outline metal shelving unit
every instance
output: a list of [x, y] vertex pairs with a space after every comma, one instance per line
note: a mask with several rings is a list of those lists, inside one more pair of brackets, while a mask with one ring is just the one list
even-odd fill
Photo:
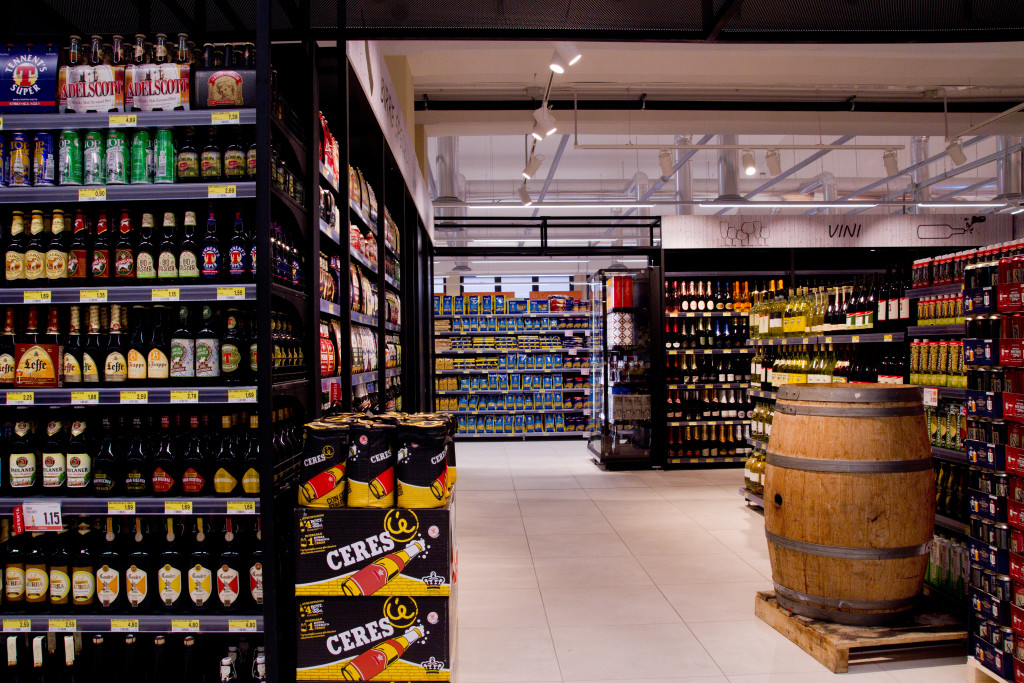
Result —
[[[133, 202], [147, 202], [254, 199], [257, 193], [257, 183], [252, 181], [241, 182], [187, 183], [136, 185], [74, 186], [12, 187], [0, 187], [0, 204], [49, 204], [91, 202], [98, 204]], [[71, 115], [52, 115], [58, 128], [63, 125], [57, 116], [78, 116]]]
[[115, 128], [232, 125], [256, 125], [257, 111], [255, 107], [233, 109], [196, 109], [188, 111], [142, 111], [129, 113], [135, 120], [125, 120], [125, 114], [93, 113], [74, 113], [63, 119], [59, 119], [53, 112], [39, 113], [5, 113], [3, 117], [4, 130], [59, 130], [72, 121], [78, 130]]
[[41, 304], [154, 303], [176, 302], [243, 301], [256, 301], [256, 284], [229, 285], [209, 284], [163, 283], [158, 285], [146, 286], [131, 285], [127, 286], [114, 285], [107, 287], [97, 284], [77, 286], [56, 286], [50, 289], [40, 288], [21, 289], [15, 288], [0, 288], [0, 305]]
[[[59, 497], [46, 497], [46, 502], [60, 504], [62, 514], [86, 515], [258, 515], [262, 512], [259, 498], [218, 498], [214, 497], [192, 498], [171, 497], [167, 498], [158, 498], [146, 497], [139, 498]], [[12, 514], [14, 510], [25, 502], [24, 498], [2, 497], [0, 501], [0, 514]]]
[[121, 616], [68, 614], [28, 615], [3, 615], [2, 633], [37, 633], [110, 632], [133, 633], [137, 632], [156, 633], [264, 633], [266, 620], [263, 615], [241, 613], [228, 615], [166, 614], [126, 614]]
[[11, 406], [19, 405], [52, 406], [75, 405], [172, 405], [257, 403], [258, 386], [165, 386], [117, 387], [84, 385], [80, 387], [67, 386], [60, 388], [13, 389], [0, 389], [0, 404]]
[[850, 333], [780, 338], [757, 338], [748, 340], [746, 344], [753, 346], [811, 345], [815, 344], [884, 343], [902, 343], [906, 336], [903, 332], [885, 333], [866, 332], [858, 334]]

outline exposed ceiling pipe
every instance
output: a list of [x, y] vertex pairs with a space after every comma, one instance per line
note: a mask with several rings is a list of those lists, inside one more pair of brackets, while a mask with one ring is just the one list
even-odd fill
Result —
[[[928, 136], [913, 136], [911, 140], [910, 153], [911, 166], [915, 167], [911, 174], [911, 178], [915, 202], [930, 202], [931, 192], [925, 184], [929, 178], [928, 164], [921, 164], [928, 156]], [[930, 213], [928, 209], [916, 206], [912, 208], [912, 213]]]
[[[818, 151], [763, 184], [744, 196], [744, 199], [751, 199], [757, 195], [798, 172], [829, 153], [831, 149]], [[838, 138], [830, 144], [834, 146], [840, 146], [856, 137], [852, 135], [846, 135]], [[728, 211], [723, 209], [716, 215], [720, 215]]]
[[[830, 172], [826, 171], [821, 173], [809, 182], [798, 189], [798, 192], [802, 194], [812, 194], [820, 187], [823, 192], [823, 201], [828, 202], [832, 202], [836, 201], [838, 194], [836, 177]], [[827, 208], [820, 211], [827, 214], [838, 212], [838, 209], [831, 209]]]
[[[718, 160], [719, 200], [742, 200], [739, 191], [740, 158], [740, 150], [731, 148], [718, 149]], [[720, 135], [720, 144], [731, 146], [737, 145], [738, 136], [734, 134]]]
[[[465, 198], [458, 195], [458, 138], [453, 136], [437, 137], [437, 154], [436, 159], [438, 190], [438, 201], [457, 201]], [[445, 216], [465, 216], [465, 208], [451, 207], [446, 210]]]
[[[674, 165], [674, 172], [678, 172], [684, 163], [688, 162], [695, 156], [699, 149], [696, 148], [688, 150], [680, 159], [677, 159]], [[646, 201], [654, 194], [663, 188], [666, 182], [659, 178], [645, 195], [640, 197], [640, 201]], [[713, 139], [713, 135], [704, 135], [696, 144], [698, 148]], [[630, 215], [635, 209], [627, 209], [623, 215], [625, 217]]]
[[[646, 173], [641, 171], [637, 171], [634, 176], [633, 184], [635, 188], [635, 196], [638, 202], [643, 194], [644, 195], [650, 191], [650, 180]], [[641, 208], [636, 211], [638, 211], [638, 216], [650, 216], [650, 208]]]
[[[556, 152], [549, 167], [549, 169], [540, 193], [537, 200], [539, 203], [544, 201], [550, 188], [564, 151], [571, 136], [565, 133], [561, 138]], [[533, 210], [532, 216], [537, 217], [539, 213], [539, 208]]]
[[954, 197], [958, 195], [982, 189], [996, 183], [996, 178], [987, 178], [980, 181], [964, 187], [957, 188], [948, 192], [933, 197], [933, 201], [940, 201]]
[[996, 162], [997, 195], [996, 200], [1016, 200], [1021, 198], [1021, 154], [1006, 151], [1014, 145], [1020, 143], [1022, 138], [1018, 136], [1004, 136], [997, 137], [997, 149], [1002, 155]]
[[[674, 174], [676, 185], [675, 195], [678, 202], [688, 202], [693, 200], [692, 164], [688, 159], [684, 161], [682, 159], [685, 155], [684, 150], [676, 149], [674, 153], [674, 166], [677, 170]], [[693, 206], [688, 204], [680, 204], [676, 213], [682, 215], [693, 215]], [[675, 140], [676, 144], [690, 144], [690, 136], [676, 136]]]

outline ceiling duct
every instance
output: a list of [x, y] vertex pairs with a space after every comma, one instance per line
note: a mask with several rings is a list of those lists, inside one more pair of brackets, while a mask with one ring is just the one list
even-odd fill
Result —
[[[729, 201], [742, 201], [739, 191], [740, 167], [740, 148], [732, 149], [718, 149], [718, 170], [719, 192], [718, 200]], [[738, 145], [738, 138], [736, 134], [719, 135], [721, 145]]]
[[997, 150], [1002, 153], [996, 162], [997, 195], [995, 200], [1020, 200], [1022, 192], [1022, 176], [1021, 153], [1008, 151], [1013, 147], [1020, 144], [1022, 138], [1018, 136], [998, 136], [997, 141]]
[[[689, 202], [693, 200], [692, 166], [690, 160], [692, 154], [687, 155], [687, 151], [677, 148], [674, 152], [675, 165], [679, 170], [675, 173], [676, 189], [676, 199], [680, 202]], [[693, 214], [693, 206], [681, 203], [678, 208], [678, 213], [684, 215]], [[676, 136], [675, 144], [690, 144], [689, 136]]]
[[[930, 187], [927, 183], [931, 176], [927, 164], [922, 164], [911, 172], [912, 188], [915, 202], [929, 202], [931, 198]], [[928, 158], [928, 136], [915, 136], [911, 138], [910, 153], [912, 166], [919, 164]], [[910, 211], [917, 213], [927, 213], [930, 211], [915, 205]]]
[[[458, 146], [458, 138], [453, 136], [437, 137], [436, 176], [439, 202], [453, 202], [464, 201], [464, 196], [459, 197]], [[465, 209], [460, 207], [449, 207], [442, 210], [444, 216], [452, 217], [465, 215]]]
[[[837, 182], [835, 176], [830, 172], [825, 171], [821, 173], [809, 182], [799, 188], [797, 192], [800, 194], [810, 194], [813, 202], [813, 194], [818, 188], [822, 189], [824, 202], [835, 202], [838, 198]], [[819, 211], [827, 214], [834, 213], [838, 213], [839, 209], [826, 208]]]

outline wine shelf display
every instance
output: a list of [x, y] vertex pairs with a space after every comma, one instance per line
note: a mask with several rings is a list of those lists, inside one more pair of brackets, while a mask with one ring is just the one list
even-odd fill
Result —
[[49, 614], [44, 616], [26, 615], [5, 617], [0, 624], [3, 633], [26, 633], [113, 632], [182, 633], [262, 633], [264, 629], [264, 619], [262, 615], [247, 616], [215, 615], [172, 615], [146, 614], [117, 617], [101, 615], [71, 615]]

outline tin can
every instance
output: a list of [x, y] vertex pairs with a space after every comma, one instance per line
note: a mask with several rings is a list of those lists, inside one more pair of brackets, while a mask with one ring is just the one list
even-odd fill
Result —
[[36, 132], [33, 138], [33, 186], [53, 186], [55, 181], [53, 137], [51, 133], [45, 132]]
[[110, 129], [107, 134], [105, 150], [106, 184], [127, 184], [129, 180], [129, 161], [127, 145], [127, 137], [124, 131], [119, 129]]
[[1009, 601], [1013, 600], [1013, 582], [1010, 576], [996, 574], [992, 580], [992, 594], [996, 595], [1000, 600]]
[[134, 132], [131, 144], [131, 184], [152, 183], [154, 166], [153, 159], [153, 145], [151, 136], [147, 129], [138, 129]]
[[16, 132], [11, 134], [11, 139], [9, 145], [8, 176], [8, 184], [12, 187], [27, 187], [31, 185], [31, 161], [28, 137], [23, 133]]
[[5, 139], [3, 135], [0, 135], [0, 186], [6, 186], [8, 182], [7, 175], [8, 166], [6, 162], [8, 157], [7, 152], [7, 148], [5, 144]]
[[81, 185], [83, 181], [83, 163], [81, 138], [76, 130], [63, 130], [60, 135], [58, 146], [58, 181], [60, 185]]
[[105, 145], [103, 133], [99, 131], [87, 131], [85, 138], [83, 153], [83, 180], [85, 185], [105, 185], [106, 173], [106, 168], [104, 160], [104, 151]]
[[175, 183], [176, 165], [173, 132], [170, 128], [161, 128], [157, 130], [154, 148], [154, 183]]

